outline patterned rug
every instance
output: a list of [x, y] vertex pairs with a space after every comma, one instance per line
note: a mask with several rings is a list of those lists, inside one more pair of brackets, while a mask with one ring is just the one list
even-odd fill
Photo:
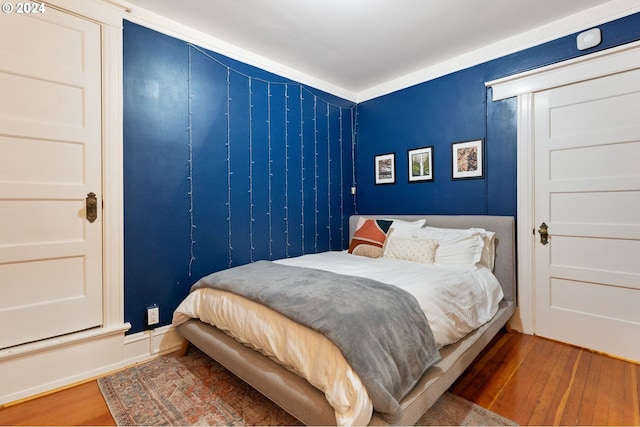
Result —
[[[117, 426], [141, 426], [234, 425], [300, 425], [300, 422], [218, 364], [192, 345], [185, 357], [180, 357], [173, 353], [99, 379], [98, 384]], [[446, 392], [427, 413], [418, 421], [417, 425], [515, 425], [513, 422], [470, 402]]]

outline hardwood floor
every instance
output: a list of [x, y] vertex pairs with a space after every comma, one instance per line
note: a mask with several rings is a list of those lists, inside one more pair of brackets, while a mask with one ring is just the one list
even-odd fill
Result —
[[620, 360], [579, 348], [538, 337], [515, 333], [511, 334], [501, 333], [494, 340], [491, 346], [485, 350], [451, 388], [453, 393], [523, 425], [640, 425], [640, 365]]
[[[560, 343], [529, 335], [501, 332], [451, 388], [452, 392], [523, 425], [640, 425], [640, 365], [616, 359]], [[87, 383], [22, 403], [0, 409], [0, 425], [115, 425], [95, 380]]]
[[0, 425], [5, 426], [116, 426], [103, 397], [95, 380], [15, 405], [0, 409]]

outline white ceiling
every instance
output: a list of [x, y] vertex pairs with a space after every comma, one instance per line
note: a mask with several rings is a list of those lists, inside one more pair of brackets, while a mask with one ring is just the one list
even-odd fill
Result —
[[[568, 16], [581, 13], [584, 18], [580, 22], [602, 16], [624, 14], [624, 10], [638, 7], [637, 0], [327, 0], [128, 0], [134, 15], [138, 6], [223, 41], [242, 50], [323, 82], [336, 93], [353, 94], [352, 98], [398, 79], [451, 61], [490, 46], [505, 49], [513, 49], [527, 47], [505, 44], [505, 40], [521, 38], [520, 42], [531, 45], [584, 28], [568, 28]], [[564, 19], [565, 27], [549, 24]]]

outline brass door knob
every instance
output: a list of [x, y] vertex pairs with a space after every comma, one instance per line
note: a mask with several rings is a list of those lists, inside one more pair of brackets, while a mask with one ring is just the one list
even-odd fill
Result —
[[548, 226], [543, 222], [540, 226], [538, 230], [538, 232], [540, 235], [540, 243], [544, 245], [548, 244], [549, 243], [548, 238]]
[[98, 206], [96, 194], [92, 192], [87, 194], [86, 201], [86, 219], [92, 224], [97, 218], [97, 204]]

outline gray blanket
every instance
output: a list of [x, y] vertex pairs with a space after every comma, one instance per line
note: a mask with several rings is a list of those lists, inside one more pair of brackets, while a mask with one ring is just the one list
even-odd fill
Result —
[[367, 390], [374, 407], [388, 422], [393, 423], [401, 414], [399, 401], [412, 389], [428, 367], [437, 362], [440, 357], [430, 326], [418, 303], [412, 295], [399, 288], [369, 279], [312, 269], [282, 265], [265, 261], [257, 262], [214, 273], [201, 279], [193, 285], [192, 289], [208, 287], [231, 292], [268, 306], [283, 315], [324, 335], [338, 347]]

